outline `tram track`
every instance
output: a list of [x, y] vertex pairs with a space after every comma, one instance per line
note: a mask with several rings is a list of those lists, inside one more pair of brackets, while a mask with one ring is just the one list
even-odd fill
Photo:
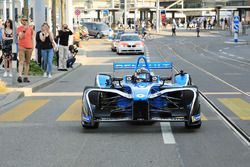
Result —
[[[250, 147], [250, 137], [247, 133], [228, 116], [216, 105], [213, 102], [213, 101], [208, 98], [204, 93], [199, 90], [199, 93], [202, 98], [208, 105], [221, 119], [234, 133], [246, 146]], [[194, 66], [196, 67], [194, 68], [203, 69], [195, 65], [182, 57], [172, 48], [170, 46], [160, 42], [159, 44], [155, 45], [154, 46], [154, 47], [156, 51], [163, 61], [167, 61], [164, 55], [159, 46], [163, 45], [173, 52], [177, 57]], [[225, 84], [236, 90], [236, 92], [238, 92], [248, 97], [249, 99], [249, 92], [245, 92], [238, 88], [215, 76], [215, 78], [221, 81]], [[174, 69], [177, 73], [180, 72], [180, 68], [179, 70], [175, 65], [174, 68]], [[213, 77], [214, 75], [208, 72], [205, 71], [207, 70], [200, 70], [203, 72], [211, 74]]]

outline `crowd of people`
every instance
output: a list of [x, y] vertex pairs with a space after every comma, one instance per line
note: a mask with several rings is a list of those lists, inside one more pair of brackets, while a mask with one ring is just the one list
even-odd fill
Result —
[[[20, 24], [16, 28], [16, 34], [13, 34], [13, 25], [12, 20], [8, 19], [2, 24], [1, 22], [0, 25], [0, 66], [4, 67], [3, 77], [13, 77], [12, 72], [12, 61], [14, 56], [12, 52], [13, 42], [13, 38], [16, 38], [18, 70], [18, 74], [17, 81], [19, 83], [26, 82], [30, 82], [29, 77], [30, 63], [35, 44], [36, 54], [36, 61], [39, 66], [43, 69], [44, 73], [44, 77], [52, 78], [53, 57], [56, 56], [58, 70], [67, 70], [67, 68], [73, 68], [73, 65], [76, 60], [75, 57], [77, 53], [77, 49], [72, 45], [68, 46], [69, 44], [69, 37], [74, 33], [69, 29], [67, 24], [63, 24], [61, 30], [58, 30], [57, 34], [53, 34], [49, 24], [45, 22], [41, 27], [35, 27], [34, 25], [30, 24], [28, 18], [22, 17], [20, 20]], [[35, 43], [34, 42], [33, 38], [35, 38]]]

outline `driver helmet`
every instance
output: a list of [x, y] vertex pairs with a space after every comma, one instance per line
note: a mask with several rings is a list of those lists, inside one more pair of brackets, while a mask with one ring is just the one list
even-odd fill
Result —
[[137, 75], [145, 73], [149, 73], [149, 70], [143, 67], [142, 67], [138, 69], [137, 69], [135, 74]]
[[142, 67], [138, 69], [137, 69], [134, 75], [135, 81], [138, 82], [149, 81], [149, 77], [148, 77], [150, 74], [149, 70], [143, 67]]

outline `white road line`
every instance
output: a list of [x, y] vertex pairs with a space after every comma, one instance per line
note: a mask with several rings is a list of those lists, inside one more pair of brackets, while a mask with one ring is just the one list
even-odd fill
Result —
[[223, 49], [225, 49], [226, 50], [230, 48], [228, 47], [227, 47]]
[[46, 97], [51, 97], [55, 96], [53, 97], [60, 96], [58, 97], [73, 96], [82, 96], [83, 92], [35, 92], [37, 93], [32, 93], [26, 96], [36, 96], [43, 97], [41, 96]]
[[222, 58], [234, 61], [242, 64], [249, 65], [250, 65], [250, 63], [245, 62], [243, 61], [230, 58], [222, 56], [218, 56], [221, 58]]
[[220, 52], [222, 52], [221, 48], [219, 51]]
[[227, 56], [234, 57], [236, 56], [232, 54], [228, 54], [229, 55]]
[[164, 143], [165, 144], [176, 144], [175, 138], [174, 138], [171, 127], [169, 122], [161, 122], [160, 125], [161, 125], [162, 135]]
[[237, 58], [243, 60], [245, 58], [241, 57], [239, 57]]
[[226, 52], [222, 52], [224, 54], [228, 54]]

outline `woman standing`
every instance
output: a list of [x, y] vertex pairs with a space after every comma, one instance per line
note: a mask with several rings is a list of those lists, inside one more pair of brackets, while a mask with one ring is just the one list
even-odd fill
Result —
[[43, 69], [45, 70], [44, 74], [44, 78], [45, 77], [51, 78], [52, 76], [52, 65], [53, 57], [54, 53], [53, 46], [55, 47], [56, 44], [55, 44], [53, 35], [48, 24], [46, 23], [45, 22], [42, 26], [41, 31], [39, 35], [41, 42], [40, 44], [41, 48], [43, 63]]
[[2, 48], [4, 59], [4, 65], [5, 71], [3, 75], [3, 77], [8, 77], [6, 76], [12, 77], [12, 51], [13, 35], [13, 31], [12, 22], [9, 18], [5, 23], [4, 25], [4, 29], [2, 33], [3, 45], [3, 50]]

